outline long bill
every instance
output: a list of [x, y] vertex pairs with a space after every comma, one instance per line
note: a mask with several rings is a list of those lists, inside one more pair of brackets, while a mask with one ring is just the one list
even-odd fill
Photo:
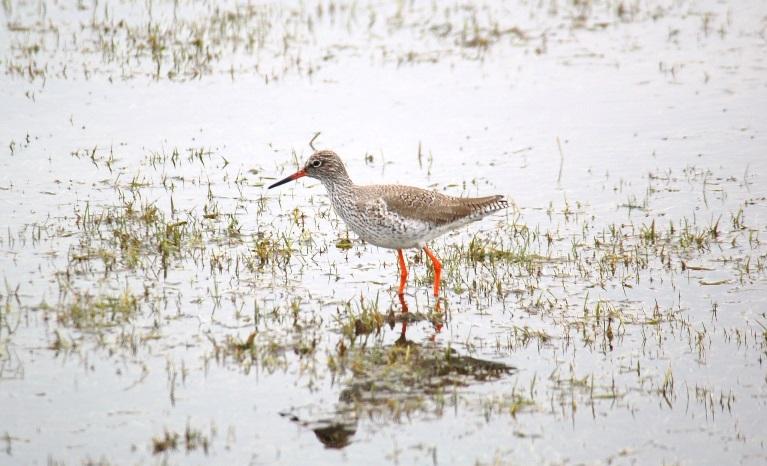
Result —
[[302, 177], [306, 176], [306, 171], [302, 169], [291, 175], [269, 186], [268, 189], [271, 189], [279, 186]]

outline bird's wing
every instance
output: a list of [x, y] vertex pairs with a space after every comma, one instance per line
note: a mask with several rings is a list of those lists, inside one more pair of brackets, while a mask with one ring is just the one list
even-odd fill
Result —
[[467, 198], [447, 196], [437, 192], [417, 188], [393, 186], [379, 186], [366, 197], [368, 202], [377, 204], [382, 200], [388, 210], [406, 218], [428, 222], [438, 225], [447, 224], [469, 218], [477, 218], [506, 207], [507, 203], [501, 195], [472, 198]]

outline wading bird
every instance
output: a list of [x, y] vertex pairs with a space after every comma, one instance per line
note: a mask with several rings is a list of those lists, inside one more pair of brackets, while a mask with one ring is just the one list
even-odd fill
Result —
[[507, 206], [507, 201], [500, 195], [473, 198], [455, 197], [419, 188], [399, 185], [374, 185], [360, 186], [353, 183], [338, 155], [334, 151], [322, 150], [311, 155], [302, 169], [268, 187], [271, 189], [305, 176], [319, 180], [325, 186], [335, 211], [361, 239], [376, 246], [397, 250], [400, 273], [399, 295], [401, 300], [406, 286], [407, 270], [402, 249], [413, 248], [422, 248], [433, 264], [434, 274], [433, 293], [438, 301], [442, 264], [426, 243], [445, 233], [480, 219]]

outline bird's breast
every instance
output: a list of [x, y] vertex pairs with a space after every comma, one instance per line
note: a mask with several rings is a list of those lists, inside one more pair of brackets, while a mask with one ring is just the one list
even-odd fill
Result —
[[376, 246], [395, 249], [419, 247], [424, 244], [424, 239], [429, 237], [434, 228], [430, 223], [404, 217], [394, 212], [388, 211], [383, 201], [366, 203], [346, 202], [342, 199], [331, 197], [331, 201], [336, 212], [352, 231], [365, 241]]

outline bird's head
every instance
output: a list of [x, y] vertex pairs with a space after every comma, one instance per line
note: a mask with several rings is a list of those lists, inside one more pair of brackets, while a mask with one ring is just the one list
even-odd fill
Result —
[[328, 150], [322, 150], [311, 155], [302, 168], [295, 173], [269, 186], [269, 189], [276, 187], [305, 176], [319, 180], [325, 184], [331, 184], [336, 181], [348, 178], [344, 165], [340, 158], [335, 152]]

